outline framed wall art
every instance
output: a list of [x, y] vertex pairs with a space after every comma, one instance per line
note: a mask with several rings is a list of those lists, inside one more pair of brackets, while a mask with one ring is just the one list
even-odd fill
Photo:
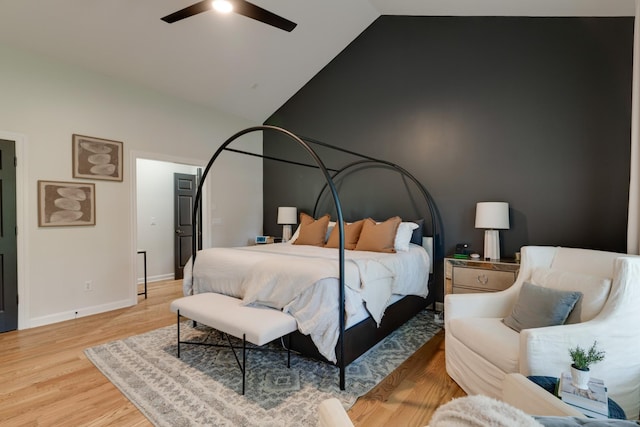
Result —
[[38, 226], [43, 227], [70, 226], [92, 226], [96, 224], [95, 211], [95, 184], [89, 183], [49, 181], [38, 180]]
[[119, 141], [115, 141], [81, 135], [73, 134], [72, 142], [73, 148], [73, 178], [79, 178], [118, 181], [123, 181], [123, 143]]

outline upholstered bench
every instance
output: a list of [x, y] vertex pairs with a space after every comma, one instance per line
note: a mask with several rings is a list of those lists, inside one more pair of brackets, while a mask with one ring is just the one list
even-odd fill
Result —
[[[224, 295], [213, 293], [203, 293], [184, 297], [173, 301], [170, 306], [171, 311], [177, 313], [177, 339], [178, 343], [177, 356], [180, 357], [180, 344], [197, 344], [201, 345], [205, 343], [180, 340], [180, 321], [182, 316], [217, 330], [221, 332], [227, 336], [228, 345], [214, 344], [206, 344], [211, 346], [231, 348], [242, 373], [242, 394], [245, 394], [246, 360], [246, 350], [257, 349], [253, 347], [247, 348], [247, 341], [259, 347], [291, 333], [297, 329], [297, 323], [292, 316], [275, 309], [242, 305], [242, 300]], [[229, 339], [228, 335], [242, 339], [242, 363], [238, 357], [234, 347]], [[287, 366], [290, 367], [290, 351], [287, 347]]]

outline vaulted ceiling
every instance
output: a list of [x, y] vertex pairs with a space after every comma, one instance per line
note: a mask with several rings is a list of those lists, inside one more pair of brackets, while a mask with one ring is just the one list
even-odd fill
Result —
[[161, 17], [192, 4], [198, 0], [64, 0], [46, 1], [0, 0], [0, 44], [46, 55], [51, 58], [141, 85], [151, 89], [259, 122], [263, 121], [324, 67], [380, 15], [422, 15], [443, 16], [472, 15], [495, 16], [634, 16], [635, 0], [253, 0], [255, 4], [296, 22], [297, 26], [290, 34], [237, 14], [223, 15], [211, 11], [171, 24], [160, 21]]

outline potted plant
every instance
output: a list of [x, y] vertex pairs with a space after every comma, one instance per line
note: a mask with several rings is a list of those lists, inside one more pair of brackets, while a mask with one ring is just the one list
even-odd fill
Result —
[[590, 365], [602, 361], [605, 356], [605, 351], [597, 350], [597, 341], [594, 342], [590, 349], [586, 350], [579, 346], [569, 349], [569, 353], [572, 360], [571, 370], [572, 380], [572, 384], [579, 389], [588, 389], [588, 384], [590, 376]]

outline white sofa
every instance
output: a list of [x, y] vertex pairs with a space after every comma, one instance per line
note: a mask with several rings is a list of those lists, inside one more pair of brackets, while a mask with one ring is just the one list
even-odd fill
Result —
[[[516, 282], [507, 290], [495, 293], [459, 294], [447, 295], [445, 299], [445, 352], [447, 373], [469, 394], [483, 394], [498, 399], [502, 398], [502, 386], [507, 374], [559, 376], [562, 371], [568, 370], [571, 362], [568, 349], [577, 345], [588, 348], [597, 339], [598, 347], [606, 351], [605, 360], [591, 367], [592, 376], [605, 380], [611, 397], [622, 407], [629, 418], [637, 418], [640, 407], [640, 257], [608, 252], [573, 248], [528, 246], [521, 249], [521, 269]], [[524, 282], [533, 282], [532, 275], [547, 274], [554, 279], [547, 283], [538, 283], [550, 287], [562, 287], [566, 281], [573, 286], [610, 279], [610, 290], [599, 296], [585, 285], [582, 303], [582, 314], [585, 318], [573, 324], [524, 329], [518, 333], [504, 324], [502, 320], [510, 314]], [[600, 304], [585, 300], [593, 292], [592, 298], [601, 298]]]

